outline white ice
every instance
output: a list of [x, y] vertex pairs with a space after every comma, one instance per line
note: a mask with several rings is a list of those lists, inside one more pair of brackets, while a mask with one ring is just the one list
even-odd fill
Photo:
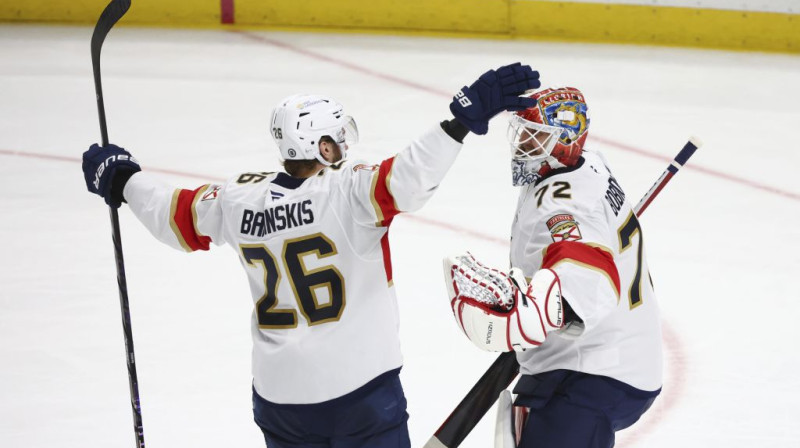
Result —
[[[182, 186], [191, 187], [246, 171], [280, 169], [266, 126], [271, 108], [280, 98], [296, 92], [322, 92], [341, 100], [358, 121], [363, 139], [350, 156], [376, 161], [394, 154], [414, 137], [448, 117], [449, 95], [489, 68], [520, 60], [540, 70], [545, 84], [575, 85], [585, 92], [593, 112], [590, 146], [605, 153], [632, 202], [642, 195], [692, 134], [706, 143], [642, 217], [650, 265], [663, 313], [666, 354], [664, 391], [654, 407], [633, 429], [619, 433], [618, 447], [800, 447], [800, 361], [795, 344], [799, 341], [800, 287], [790, 278], [800, 273], [800, 184], [797, 171], [800, 164], [800, 58], [788, 55], [542, 42], [318, 34], [120, 28], [112, 30], [103, 49], [103, 76], [110, 140], [131, 150], [145, 167]], [[0, 367], [0, 447], [128, 447], [134, 444], [109, 218], [102, 201], [86, 192], [79, 164], [81, 151], [100, 139], [89, 50], [91, 27], [47, 27], [0, 25]], [[249, 318], [253, 302], [234, 252], [227, 248], [187, 255], [161, 245], [123, 208], [120, 212], [146, 443], [152, 447], [260, 447], [264, 443], [251, 415]], [[402, 376], [409, 402], [412, 445], [420, 448], [495, 357], [473, 348], [456, 328], [445, 299], [439, 261], [444, 254], [468, 250], [497, 267], [507, 265], [507, 240], [517, 192], [510, 186], [504, 118], [499, 117], [486, 136], [469, 136], [462, 154], [432, 201], [419, 213], [397, 218], [390, 232], [396, 288], [400, 299], [405, 365]], [[474, 448], [492, 446], [493, 412], [462, 445]]]

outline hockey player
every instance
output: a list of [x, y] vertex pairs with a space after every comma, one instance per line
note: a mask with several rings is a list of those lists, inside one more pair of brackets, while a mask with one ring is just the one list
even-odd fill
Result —
[[536, 101], [520, 95], [539, 86], [538, 73], [518, 63], [489, 71], [457, 94], [450, 106], [455, 118], [436, 125], [398, 154], [375, 165], [346, 160], [347, 148], [359, 138], [355, 123], [331, 97], [297, 94], [281, 101], [272, 113], [270, 131], [284, 161], [285, 172], [249, 172], [221, 184], [204, 185], [194, 190], [176, 189], [143, 171], [129, 153], [118, 146], [92, 147], [83, 155], [83, 169], [88, 189], [116, 208], [123, 201], [156, 238], [175, 248], [189, 251], [208, 250], [211, 244], [227, 244], [237, 253], [248, 277], [255, 305], [251, 320], [254, 417], [270, 448], [323, 447], [409, 447], [406, 402], [398, 375], [402, 364], [398, 332], [398, 313], [393, 283], [388, 230], [396, 214], [417, 210], [429, 199], [455, 159], [468, 132], [486, 134], [488, 121], [503, 110], [522, 110]]
[[642, 230], [625, 194], [600, 153], [583, 149], [590, 122], [584, 94], [572, 87], [541, 90], [531, 96], [538, 104], [511, 116], [508, 135], [511, 144], [513, 185], [522, 187], [511, 231], [510, 261], [512, 268], [508, 274], [486, 267], [469, 254], [445, 258], [444, 268], [452, 306], [458, 325], [475, 345], [487, 351], [516, 351], [522, 375], [516, 386], [516, 437], [511, 435], [510, 414], [498, 418], [501, 446], [538, 447], [603, 448], [614, 446], [615, 432], [630, 426], [652, 405], [662, 386], [661, 334], [658, 308], [644, 251]]

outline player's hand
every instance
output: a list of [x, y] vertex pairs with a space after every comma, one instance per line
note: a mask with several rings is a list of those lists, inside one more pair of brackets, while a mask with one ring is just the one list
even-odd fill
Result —
[[488, 121], [497, 114], [505, 110], [513, 111], [525, 109], [536, 105], [536, 100], [520, 96], [528, 90], [540, 87], [538, 71], [532, 70], [530, 66], [513, 63], [485, 73], [469, 87], [465, 86], [455, 95], [450, 105], [450, 109], [455, 118], [474, 133], [482, 135], [488, 132]]
[[141, 170], [139, 164], [128, 151], [113, 144], [104, 147], [94, 144], [83, 154], [83, 162], [82, 167], [87, 188], [91, 192], [103, 197], [108, 205], [114, 208], [118, 208], [123, 200], [122, 193], [125, 183], [133, 174]]
[[469, 254], [444, 258], [444, 271], [452, 310], [459, 326], [468, 338], [479, 348], [489, 351], [522, 351], [540, 346], [551, 332], [561, 329], [565, 323], [559, 276], [550, 269], [538, 270], [528, 285], [520, 269], [513, 269], [507, 274], [498, 270], [489, 268], [478, 262]]

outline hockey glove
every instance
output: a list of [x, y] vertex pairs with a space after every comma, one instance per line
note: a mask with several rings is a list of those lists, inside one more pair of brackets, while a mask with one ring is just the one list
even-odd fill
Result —
[[539, 73], [532, 70], [530, 66], [514, 63], [485, 73], [469, 87], [465, 86], [455, 95], [453, 100], [450, 104], [450, 109], [456, 119], [474, 133], [481, 135], [488, 133], [488, 121], [493, 117], [504, 110], [515, 111], [525, 109], [536, 105], [536, 99], [518, 96], [526, 91], [540, 87]]
[[135, 173], [142, 170], [139, 165], [127, 150], [112, 144], [102, 147], [94, 143], [83, 155], [83, 162], [82, 166], [87, 187], [89, 191], [103, 197], [108, 205], [114, 208], [118, 208], [123, 200], [122, 191], [128, 179]]
[[444, 258], [444, 273], [452, 310], [459, 326], [469, 339], [479, 348], [489, 351], [521, 351], [541, 345], [549, 333], [561, 329], [565, 323], [559, 276], [551, 269], [543, 269], [536, 272], [529, 285], [525, 280], [521, 270], [514, 268], [507, 274], [498, 270], [489, 268], [480, 263], [470, 254]]

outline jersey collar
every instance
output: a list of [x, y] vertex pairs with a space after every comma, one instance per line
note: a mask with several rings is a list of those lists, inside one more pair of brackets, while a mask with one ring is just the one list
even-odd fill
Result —
[[571, 172], [577, 170], [582, 167], [586, 160], [581, 156], [575, 165], [569, 167], [565, 167], [554, 169], [550, 171], [544, 176], [536, 181], [534, 185], [538, 185], [543, 181], [557, 175]]
[[272, 182], [274, 184], [287, 189], [293, 190], [301, 186], [306, 179], [304, 178], [299, 178], [291, 176], [288, 174], [280, 171]]

